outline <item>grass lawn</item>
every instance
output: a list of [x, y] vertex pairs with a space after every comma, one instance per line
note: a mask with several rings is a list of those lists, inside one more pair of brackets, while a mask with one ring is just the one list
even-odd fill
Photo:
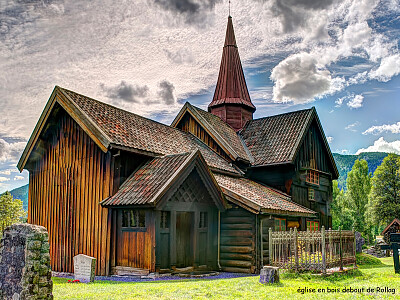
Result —
[[[54, 286], [53, 294], [55, 299], [201, 299], [205, 298], [214, 299], [298, 299], [400, 299], [400, 275], [394, 273], [393, 258], [385, 258], [373, 261], [364, 256], [360, 260], [360, 268], [348, 274], [336, 274], [329, 277], [322, 277], [309, 274], [296, 275], [288, 273], [282, 274], [280, 283], [267, 286], [259, 284], [259, 276], [214, 280], [210, 279], [148, 282], [138, 283], [125, 283], [106, 281], [99, 281], [88, 284], [73, 284], [67, 283], [67, 279], [61, 278], [53, 278]], [[363, 293], [342, 293], [343, 288], [364, 289]], [[316, 291], [302, 294], [297, 290], [308, 288]], [[381, 289], [389, 288], [396, 293], [390, 292], [377, 292], [377, 287]], [[327, 292], [327, 288], [339, 290], [341, 292]], [[368, 288], [376, 289], [373, 293], [366, 292]], [[325, 292], [318, 292], [318, 289], [325, 289]]]

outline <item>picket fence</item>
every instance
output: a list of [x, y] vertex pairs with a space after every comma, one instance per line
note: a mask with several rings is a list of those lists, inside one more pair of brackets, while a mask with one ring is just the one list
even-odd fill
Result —
[[321, 231], [297, 231], [297, 229], [286, 231], [273, 231], [270, 227], [269, 234], [269, 259], [270, 265], [279, 267], [283, 269], [291, 269], [297, 271], [315, 271], [325, 273], [329, 269], [338, 267], [340, 271], [343, 270], [343, 266], [353, 264], [356, 266], [356, 243], [354, 231], [334, 230], [327, 230], [322, 226]]

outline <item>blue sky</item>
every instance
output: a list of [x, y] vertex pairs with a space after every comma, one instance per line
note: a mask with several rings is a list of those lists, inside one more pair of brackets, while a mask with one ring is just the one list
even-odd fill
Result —
[[[48, 0], [15, 1], [0, 0], [0, 104], [2, 115], [0, 122], [0, 192], [28, 183], [28, 172], [19, 173], [15, 166], [54, 86], [58, 85], [136, 113], [169, 124], [186, 100], [205, 109], [212, 98], [218, 74], [228, 14], [228, 2], [220, 0], [164, 0], [117, 2], [109, 0], [80, 1]], [[326, 0], [322, 1], [300, 0], [232, 1], [231, 9], [237, 42], [251, 98], [257, 109], [256, 118], [315, 106], [319, 115], [333, 152], [352, 154], [364, 151], [380, 151], [400, 153], [400, 54], [399, 50], [400, 24], [400, 0]]]

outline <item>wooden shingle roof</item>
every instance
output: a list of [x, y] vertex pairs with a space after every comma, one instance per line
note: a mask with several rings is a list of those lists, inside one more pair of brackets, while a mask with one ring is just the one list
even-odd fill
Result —
[[164, 196], [170, 189], [175, 190], [195, 168], [199, 176], [199, 180], [204, 180], [205, 185], [216, 205], [221, 210], [225, 210], [225, 203], [220, 189], [212, 174], [208, 169], [206, 164], [199, 150], [189, 153], [185, 153], [160, 157], [155, 158], [145, 164], [132, 174], [121, 186], [115, 194], [103, 200], [101, 204], [104, 206], [111, 206], [144, 205], [157, 206], [165, 198], [169, 198]]
[[233, 202], [250, 210], [256, 213], [262, 212], [280, 214], [294, 215], [315, 216], [317, 213], [296, 203], [292, 202], [290, 196], [281, 192], [246, 178], [238, 177], [234, 177], [218, 174], [213, 175], [221, 188], [223, 193]]
[[186, 113], [190, 114], [215, 141], [221, 148], [225, 150], [230, 157], [234, 160], [239, 158], [245, 161], [249, 161], [251, 160], [247, 152], [246, 152], [244, 144], [239, 136], [233, 128], [228, 124], [224, 122], [221, 118], [190, 104], [187, 101], [170, 126], [176, 127], [177, 125]]
[[292, 161], [295, 148], [299, 141], [302, 137], [313, 109], [306, 109], [279, 115], [248, 121], [240, 132], [243, 139], [254, 160], [254, 165], [265, 165], [283, 163]]
[[233, 25], [231, 15], [228, 19], [225, 42], [223, 49], [223, 51], [218, 79], [213, 99], [208, 107], [218, 106], [224, 104], [238, 104], [246, 106], [250, 108], [254, 111], [256, 110], [255, 106], [252, 104], [245, 79], [234, 33]]
[[199, 139], [190, 134], [177, 129], [140, 116], [63, 88], [56, 86], [42, 114], [38, 123], [18, 164], [18, 168], [22, 170], [47, 119], [55, 102], [59, 103], [89, 135], [99, 146], [105, 153], [110, 147], [126, 149], [134, 149], [140, 153], [152, 156], [169, 155], [184, 153], [199, 150], [210, 168], [237, 174], [241, 173], [225, 159], [211, 149]]

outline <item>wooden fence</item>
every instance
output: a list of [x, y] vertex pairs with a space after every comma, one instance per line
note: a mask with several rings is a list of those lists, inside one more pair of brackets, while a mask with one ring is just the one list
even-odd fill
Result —
[[327, 230], [322, 226], [321, 231], [299, 231], [295, 228], [294, 230], [273, 232], [271, 227], [269, 230], [269, 265], [276, 266], [285, 269], [290, 269], [298, 271], [316, 271], [326, 273], [327, 269], [338, 267], [342, 270], [344, 265], [356, 264], [356, 251], [354, 231], [331, 230]]

